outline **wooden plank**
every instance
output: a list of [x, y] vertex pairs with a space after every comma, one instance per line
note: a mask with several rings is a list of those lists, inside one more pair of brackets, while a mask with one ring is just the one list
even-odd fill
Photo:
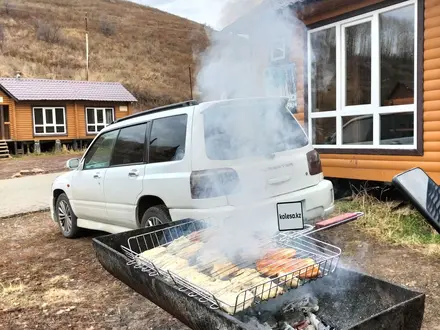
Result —
[[413, 161], [405, 161], [393, 162], [389, 161], [365, 160], [360, 160], [352, 161], [340, 159], [325, 159], [322, 163], [324, 167], [350, 168], [376, 170], [390, 170], [403, 171], [415, 167], [420, 166], [423, 162], [423, 166], [426, 170], [435, 172], [436, 171], [440, 171], [438, 164], [440, 157], [432, 161], [419, 161], [415, 157]]
[[428, 70], [424, 71], [424, 81], [425, 83], [429, 81], [434, 80], [440, 79], [440, 69], [435, 69], [433, 70]]
[[[382, 181], [387, 182], [391, 182], [393, 177], [401, 172], [397, 170], [382, 170], [372, 171], [368, 169], [350, 168], [332, 168], [324, 167], [323, 171], [325, 176], [329, 177], [340, 178], [347, 178], [363, 180]], [[428, 171], [428, 175], [438, 184], [440, 184], [440, 173], [437, 171]], [[423, 168], [423, 164], [419, 165]]]

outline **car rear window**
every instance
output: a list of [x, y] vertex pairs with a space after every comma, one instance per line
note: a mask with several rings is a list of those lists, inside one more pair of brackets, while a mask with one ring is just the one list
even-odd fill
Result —
[[249, 157], [267, 156], [279, 152], [296, 149], [308, 145], [308, 139], [298, 122], [286, 108], [286, 100], [270, 100], [235, 101], [216, 105], [209, 108], [203, 113], [204, 121], [204, 132], [207, 157], [213, 160], [231, 160]]

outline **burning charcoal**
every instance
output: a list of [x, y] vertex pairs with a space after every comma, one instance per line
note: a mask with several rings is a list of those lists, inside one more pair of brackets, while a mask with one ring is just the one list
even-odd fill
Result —
[[293, 323], [293, 328], [299, 330], [307, 329], [308, 325], [309, 327], [309, 322], [307, 320], [303, 320], [303, 321], [295, 323], [294, 325]]
[[283, 313], [294, 312], [294, 311], [309, 312], [315, 312], [319, 310], [317, 299], [310, 296], [306, 296], [298, 300], [296, 300], [285, 305], [282, 309]]
[[293, 328], [293, 327], [286, 323], [284, 323], [282, 328], [280, 329], [283, 330], [297, 330], [297, 328]]
[[318, 318], [315, 314], [309, 312], [307, 314], [311, 324], [313, 325], [316, 330], [335, 330], [335, 329], [331, 327], [326, 325], [321, 321]]
[[267, 324], [268, 323], [261, 324], [257, 318], [253, 317], [251, 317], [247, 323], [249, 325], [254, 329], [263, 330], [272, 330], [272, 327]]

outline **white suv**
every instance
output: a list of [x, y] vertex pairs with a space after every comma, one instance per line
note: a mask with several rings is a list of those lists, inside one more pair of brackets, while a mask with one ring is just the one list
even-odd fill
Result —
[[114, 233], [184, 219], [225, 219], [240, 210], [255, 217], [255, 221], [278, 221], [293, 209], [294, 217], [302, 218], [303, 223], [329, 215], [334, 209], [333, 187], [331, 182], [324, 179], [319, 156], [310, 143], [302, 127], [293, 116], [286, 98], [251, 98], [199, 103], [190, 101], [151, 110], [120, 119], [103, 129], [93, 141], [82, 158], [69, 160], [67, 164], [71, 171], [56, 178], [52, 187], [51, 213], [54, 221], [58, 222], [64, 236], [71, 238], [77, 235], [80, 227]]

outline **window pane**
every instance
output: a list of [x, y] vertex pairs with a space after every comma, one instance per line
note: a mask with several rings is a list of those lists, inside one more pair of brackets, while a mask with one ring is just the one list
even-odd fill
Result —
[[146, 130], [147, 124], [143, 124], [122, 129], [121, 129], [120, 133], [116, 142], [112, 158], [111, 165], [133, 164], [138, 163], [142, 163], [144, 160], [145, 140]]
[[46, 133], [55, 133], [55, 127], [53, 126], [46, 126]]
[[414, 5], [406, 7], [380, 14], [380, 49], [381, 71], [381, 105], [385, 106], [407, 104], [414, 104], [414, 59], [415, 17]]
[[10, 122], [9, 113], [9, 106], [5, 105], [3, 105], [3, 118], [4, 122]]
[[102, 126], [97, 126], [97, 130], [98, 132], [105, 128], [105, 126], [100, 125]]
[[57, 126], [56, 128], [56, 132], [59, 133], [65, 133], [65, 128], [62, 126]]
[[35, 123], [33, 124], [39, 125], [43, 125], [43, 111], [40, 107], [39, 109], [34, 109]]
[[274, 153], [297, 149], [305, 146], [309, 143], [308, 139], [300, 125], [286, 109], [286, 101], [274, 100], [267, 100], [245, 101], [215, 105], [203, 113], [206, 154], [210, 160], [229, 160], [250, 157], [266, 156]]
[[95, 120], [94, 109], [87, 109], [87, 123], [90, 124], [94, 124], [95, 122]]
[[95, 133], [96, 131], [95, 126], [87, 126], [87, 129], [89, 133]]
[[111, 124], [112, 123], [114, 119], [113, 118], [113, 109], [106, 109], [106, 121], [107, 125]]
[[342, 132], [343, 144], [363, 144], [368, 145], [373, 144], [373, 115], [361, 115], [359, 116], [352, 116], [342, 117]]
[[59, 109], [59, 108], [55, 110], [56, 112], [56, 124], [60, 125], [64, 125], [64, 109]]
[[44, 128], [42, 127], [35, 127], [35, 130], [36, 134], [43, 134], [44, 132]]
[[381, 130], [380, 140], [381, 145], [412, 145], [414, 141], [414, 113], [410, 112], [411, 113], [388, 114], [380, 116]]
[[185, 151], [186, 133], [187, 115], [180, 115], [171, 117], [159, 119], [153, 121], [150, 142], [150, 157], [149, 162], [152, 163], [165, 162], [179, 160], [183, 159]]
[[53, 109], [45, 109], [45, 113], [46, 119], [45, 117], [46, 123], [44, 124], [53, 124]]
[[85, 157], [84, 169], [99, 168], [105, 168], [109, 166], [111, 156], [114, 144], [119, 131], [115, 130], [104, 134], [100, 136], [92, 146], [89, 151]]
[[312, 110], [314, 112], [336, 110], [336, 28], [332, 28], [311, 34], [311, 52], [310, 56], [312, 60], [311, 66]]
[[104, 122], [104, 118], [103, 111], [104, 113], [103, 109], [98, 109], [97, 111], [97, 115], [96, 122], [99, 123], [103, 124]]
[[346, 36], [345, 44], [346, 48], [346, 106], [352, 105], [371, 104], [371, 22], [367, 22], [357, 25], [345, 28]]
[[313, 144], [318, 144], [322, 145], [326, 144], [331, 145], [336, 145], [336, 118], [332, 117], [333, 118], [326, 118], [312, 119], [313, 140]]

